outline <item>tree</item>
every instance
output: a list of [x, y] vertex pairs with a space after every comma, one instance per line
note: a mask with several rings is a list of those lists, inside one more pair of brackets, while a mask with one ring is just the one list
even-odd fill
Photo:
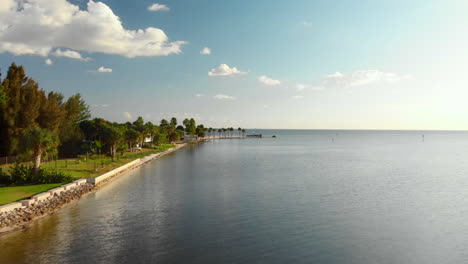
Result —
[[68, 98], [68, 99], [62, 106], [63, 115], [64, 115], [63, 121], [59, 129], [59, 136], [61, 144], [59, 147], [59, 155], [67, 157], [74, 157], [79, 153], [82, 142], [83, 137], [83, 133], [80, 129], [80, 125], [86, 121], [91, 117], [90, 111], [88, 106], [83, 99], [80, 94], [76, 94]]
[[242, 130], [243, 137], [245, 137], [245, 133], [246, 131], [247, 130], [243, 129]]
[[238, 134], [240, 138], [241, 135], [241, 129], [242, 131], [241, 127], [238, 127], [237, 131], [238, 129]]
[[139, 139], [141, 135], [137, 130], [133, 129], [129, 129], [127, 130], [126, 130], [124, 135], [125, 139], [125, 140], [128, 144], [130, 148], [133, 148], [136, 143]]
[[172, 117], [170, 123], [171, 126], [176, 127], [177, 125], [177, 119], [174, 117]]
[[14, 155], [18, 153], [19, 149], [19, 142], [22, 132], [36, 125], [36, 121], [39, 115], [39, 109], [45, 98], [44, 92], [40, 90], [37, 83], [26, 75], [23, 67], [12, 63], [8, 70], [6, 78], [2, 82], [3, 91], [8, 100], [2, 107], [0, 113], [0, 156], [7, 155]]
[[120, 143], [123, 139], [123, 134], [121, 130], [115, 125], [109, 124], [107, 124], [103, 126], [101, 133], [101, 137], [104, 144], [108, 147], [110, 155], [111, 155], [113, 161], [115, 158], [115, 156]]
[[1, 84], [2, 83], [1, 78], [1, 71], [0, 73], [0, 107], [6, 104], [7, 102], [8, 97], [7, 96], [2, 85]]
[[65, 116], [65, 112], [62, 107], [63, 95], [54, 92], [50, 92], [47, 97], [43, 98], [39, 108], [39, 115], [37, 119], [37, 123], [38, 123], [40, 127], [45, 128], [49, 130], [54, 133], [59, 133], [59, 128], [63, 125]]
[[54, 149], [58, 146], [59, 142], [58, 136], [50, 131], [36, 126], [24, 131], [21, 138], [21, 147], [24, 152], [32, 151], [33, 163], [33, 167], [35, 171], [39, 170], [41, 163], [41, 158], [43, 154], [49, 151]]
[[198, 125], [196, 129], [196, 133], [198, 137], [205, 137], [205, 134], [206, 130], [204, 126], [202, 125]]

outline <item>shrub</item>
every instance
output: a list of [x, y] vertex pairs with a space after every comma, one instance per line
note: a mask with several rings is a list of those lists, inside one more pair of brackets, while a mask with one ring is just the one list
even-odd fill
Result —
[[10, 169], [11, 184], [14, 184], [19, 185], [24, 184], [31, 183], [32, 179], [33, 172], [31, 168], [27, 166], [23, 165], [16, 165], [16, 166]]
[[8, 176], [0, 176], [0, 184], [3, 184], [3, 180], [7, 186], [12, 184], [16, 185], [35, 184], [65, 183], [73, 182], [73, 177], [62, 172], [52, 169], [48, 169], [42, 168], [35, 172], [33, 168], [23, 165], [18, 165], [12, 168], [11, 168]]

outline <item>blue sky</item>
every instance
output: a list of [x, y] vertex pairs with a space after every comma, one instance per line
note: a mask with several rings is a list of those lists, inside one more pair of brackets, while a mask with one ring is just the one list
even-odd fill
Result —
[[[226, 126], [256, 128], [371, 129], [468, 129], [468, 106], [465, 102], [468, 85], [468, 17], [466, 13], [468, 2], [462, 0], [440, 1], [404, 0], [380, 1], [329, 0], [317, 1], [221, 1], [193, 0], [141, 1], [112, 0], [89, 2], [85, 0], [27, 0], [25, 5], [14, 0], [1, 0], [6, 2], [0, 9], [0, 63], [3, 73], [12, 61], [25, 66], [29, 75], [38, 81], [43, 89], [59, 91], [67, 95], [81, 93], [91, 107], [93, 115], [120, 122], [134, 119], [139, 116], [156, 123], [162, 118], [176, 116], [181, 119], [193, 116], [199, 121], [213, 127]], [[157, 2], [163, 10], [152, 11], [148, 8]], [[211, 54], [199, 54], [204, 47], [211, 49]], [[155, 30], [137, 32], [150, 27]]]

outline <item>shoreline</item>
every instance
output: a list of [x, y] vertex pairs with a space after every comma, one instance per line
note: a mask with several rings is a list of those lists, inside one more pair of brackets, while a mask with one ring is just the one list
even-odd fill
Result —
[[[176, 151], [186, 146], [186, 143], [178, 144], [174, 147], [162, 152], [150, 155], [143, 158], [134, 160], [100, 176], [93, 178], [86, 179], [86, 183], [81, 179], [71, 183], [76, 183], [75, 187], [58, 192], [53, 192], [50, 196], [43, 200], [37, 199], [42, 195], [49, 194], [52, 190], [42, 193], [34, 195], [33, 199], [25, 200], [27, 205], [20, 208], [16, 208], [7, 212], [0, 212], [0, 237], [20, 230], [26, 229], [29, 225], [37, 220], [53, 214], [66, 206], [78, 201], [85, 195], [99, 191], [105, 185], [123, 173], [134, 169], [168, 154]], [[18, 202], [5, 205], [3, 206], [11, 206], [18, 203]], [[99, 177], [103, 177], [103, 179], [96, 181]], [[33, 203], [27, 202], [36, 199]], [[66, 184], [66, 186], [71, 184]]]

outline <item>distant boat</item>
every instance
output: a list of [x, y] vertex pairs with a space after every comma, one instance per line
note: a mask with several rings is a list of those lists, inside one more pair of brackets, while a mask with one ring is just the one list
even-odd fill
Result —
[[262, 138], [262, 134], [249, 134], [251, 135], [246, 135], [246, 137], [255, 138]]
[[273, 135], [272, 138], [276, 138], [276, 135]]

